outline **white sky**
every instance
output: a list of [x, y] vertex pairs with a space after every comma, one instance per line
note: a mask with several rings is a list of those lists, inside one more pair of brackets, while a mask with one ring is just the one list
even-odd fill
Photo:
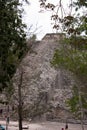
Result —
[[[38, 38], [39, 40], [43, 38], [43, 36], [47, 33], [55, 32], [52, 28], [52, 24], [51, 26], [52, 21], [50, 20], [51, 18], [51, 14], [53, 14], [49, 11], [45, 11], [44, 13], [40, 13], [40, 5], [39, 0], [29, 0], [30, 4], [31, 5], [24, 5], [25, 12], [24, 17], [24, 21], [27, 25], [29, 28], [32, 24], [33, 26], [31, 30], [32, 31], [33, 31], [37, 28], [38, 28], [36, 32], [37, 36], [37, 40]], [[59, 4], [58, 3], [59, 0], [48, 0], [48, 2], [51, 2], [55, 4]], [[68, 0], [63, 0], [64, 4], [62, 5], [65, 5], [66, 1], [70, 1]]]

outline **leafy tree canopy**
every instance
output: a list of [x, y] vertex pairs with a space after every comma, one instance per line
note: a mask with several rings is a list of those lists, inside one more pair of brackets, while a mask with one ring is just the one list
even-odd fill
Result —
[[[76, 84], [78, 81], [77, 88], [73, 88], [72, 98], [68, 101], [68, 103], [72, 112], [76, 115], [80, 116], [82, 126], [82, 130], [84, 130], [83, 125], [83, 121], [82, 123], [83, 117], [84, 109], [87, 109], [87, 101], [86, 103], [87, 97], [87, 10], [87, 0], [70, 0], [70, 3], [67, 9], [69, 11], [67, 14], [65, 9], [64, 11], [64, 9], [63, 0], [59, 0], [57, 4], [56, 5], [50, 4], [52, 3], [47, 3], [47, 0], [40, 0], [41, 3], [40, 4], [41, 7], [46, 9], [47, 10], [51, 10], [53, 14], [52, 13], [51, 19], [53, 22], [53, 28], [57, 30], [58, 31], [65, 32], [66, 36], [66, 38], [61, 43], [61, 47], [57, 49], [56, 49], [52, 62], [50, 62], [54, 65], [52, 66], [64, 68], [74, 73], [76, 77]], [[69, 7], [69, 10], [68, 9]]]
[[19, 0], [0, 0], [0, 90], [1, 92], [3, 88], [8, 87], [10, 81], [14, 74], [16, 70], [16, 68], [19, 62], [23, 56], [26, 51], [26, 33], [24, 32], [25, 24], [22, 23], [22, 8], [19, 7], [23, 5], [20, 2], [19, 4]]
[[[87, 2], [86, 0], [70, 0], [70, 3], [67, 9], [67, 11], [69, 7], [70, 12], [66, 14], [66, 11], [64, 9], [63, 0], [59, 0], [57, 4], [55, 5], [51, 3], [48, 3], [48, 0], [40, 0], [40, 5], [41, 7], [46, 9], [46, 10], [50, 9], [53, 13], [51, 17], [51, 18], [54, 22], [54, 24], [53, 28], [60, 31], [65, 32], [66, 36], [68, 36], [68, 38], [65, 38], [63, 42], [61, 44], [61, 48], [56, 50], [54, 55], [52, 63], [56, 66], [61, 66], [66, 68], [67, 69], [68, 69], [74, 73], [81, 79], [83, 76], [85, 80], [86, 83], [87, 71], [87, 52], [86, 53], [87, 47], [87, 16], [86, 12]], [[76, 14], [75, 15], [75, 10], [77, 10]], [[54, 9], [58, 8], [57, 9], [57, 10]], [[59, 14], [60, 12], [61, 14], [61, 15]], [[82, 35], [83, 33], [84, 35], [84, 36]], [[78, 12], [80, 11], [81, 13]]]
[[[79, 103], [79, 92], [78, 87], [74, 86], [72, 90], [72, 95], [74, 96], [70, 97], [72, 98], [66, 101], [66, 102], [70, 108], [71, 112], [73, 112], [74, 116], [78, 119], [82, 118], [81, 117], [81, 107]], [[87, 99], [87, 97], [82, 94], [81, 93], [82, 107], [84, 108], [84, 112], [86, 115], [87, 103], [86, 97]]]

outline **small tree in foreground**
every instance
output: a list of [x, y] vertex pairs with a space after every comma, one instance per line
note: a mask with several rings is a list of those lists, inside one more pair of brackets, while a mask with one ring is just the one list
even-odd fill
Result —
[[[84, 118], [85, 115], [86, 110], [85, 112], [86, 109], [87, 111], [87, 102], [86, 97], [87, 99], [87, 95], [84, 96], [84, 93], [80, 92], [79, 93], [78, 87], [74, 86], [72, 90], [72, 97], [68, 100], [66, 102], [68, 105], [71, 111], [74, 115], [75, 118], [78, 119], [83, 120], [85, 117]], [[84, 121], [80, 121], [82, 122]]]
[[[85, 109], [86, 104], [87, 89], [86, 87], [87, 83], [87, 78], [86, 80], [87, 74], [87, 57], [86, 46], [87, 46], [84, 42], [84, 45], [78, 42], [78, 37], [75, 37], [75, 40], [74, 37], [69, 37], [71, 38], [65, 38], [65, 40], [61, 44], [61, 48], [60, 48], [56, 50], [53, 58], [52, 63], [55, 67], [65, 68], [65, 69], [70, 71], [75, 75], [76, 79], [77, 89], [74, 89], [72, 97], [70, 100], [69, 105], [71, 105], [71, 109], [74, 114], [75, 112], [80, 114], [82, 126], [82, 129], [84, 129], [83, 126], [83, 111], [84, 113], [83, 109]], [[87, 40], [83, 38], [85, 42]], [[84, 100], [83, 99], [82, 97], [84, 97]], [[75, 42], [75, 46], [74, 44]], [[79, 43], [79, 47], [78, 45]], [[84, 106], [83, 104], [84, 104], [85, 104]], [[84, 103], [83, 102], [84, 101]]]
[[[52, 11], [52, 15], [51, 19], [54, 21], [53, 28], [60, 31], [65, 32], [66, 36], [68, 36], [68, 38], [65, 38], [63, 42], [61, 43], [61, 47], [57, 49], [56, 50], [53, 58], [52, 63], [55, 67], [65, 68], [67, 70], [71, 71], [76, 77], [76, 82], [78, 82], [78, 83], [77, 87], [79, 92], [78, 94], [78, 98], [76, 97], [72, 98], [73, 99], [75, 104], [69, 104], [73, 106], [71, 108], [75, 107], [76, 109], [75, 105], [78, 104], [78, 106], [80, 106], [81, 113], [79, 114], [83, 115], [83, 109], [84, 105], [82, 107], [82, 95], [84, 95], [84, 99], [86, 99], [87, 85], [87, 17], [86, 13], [87, 5], [87, 1], [85, 0], [70, 0], [69, 6], [67, 6], [68, 12], [65, 11], [67, 10], [64, 10], [63, 0], [58, 0], [58, 3], [56, 4], [48, 3], [48, 0], [40, 0], [40, 7], [45, 9], [48, 10]], [[84, 129], [83, 124], [83, 117], [81, 116], [82, 129]], [[84, 33], [84, 36], [81, 36], [82, 33]], [[84, 101], [85, 106], [86, 104], [86, 102]], [[78, 12], [83, 11], [80, 13]], [[77, 99], [79, 100], [78, 102]]]

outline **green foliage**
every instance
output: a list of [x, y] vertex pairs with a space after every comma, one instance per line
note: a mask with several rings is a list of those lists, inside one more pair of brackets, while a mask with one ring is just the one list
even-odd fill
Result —
[[[80, 118], [81, 114], [81, 107], [79, 101], [79, 92], [78, 87], [74, 86], [72, 90], [72, 97], [66, 101], [67, 104], [71, 111], [75, 116], [75, 117]], [[82, 108], [87, 109], [87, 101], [85, 96], [81, 93], [80, 97], [81, 95]]]
[[87, 36], [87, 16], [85, 15], [84, 14], [81, 18], [80, 16], [81, 24], [79, 28], [81, 31], [82, 32], [84, 32]]
[[[56, 50], [54, 54], [53, 60], [52, 60], [51, 64], [56, 67], [63, 68], [70, 71], [75, 74], [76, 78], [77, 78], [78, 82], [80, 82], [82, 86], [78, 86], [77, 88], [74, 87], [72, 91], [72, 98], [67, 101], [68, 105], [69, 106], [71, 111], [75, 116], [76, 117], [80, 119], [83, 117], [81, 117], [82, 113], [82, 109], [84, 113], [86, 108], [87, 110], [87, 87], [86, 89], [87, 83], [87, 37], [85, 36], [79, 36], [75, 33], [71, 33], [70, 31], [70, 35], [69, 38], [65, 38], [61, 43], [61, 47], [57, 49]], [[87, 30], [84, 25], [82, 21], [81, 27], [80, 25], [79, 29], [81, 33], [82, 32], [85, 30], [85, 33]], [[81, 91], [80, 95], [79, 95], [78, 91]], [[72, 31], [75, 32], [75, 31], [76, 30]], [[81, 96], [81, 100], [80, 98]]]
[[76, 104], [79, 102], [79, 98], [77, 97], [79, 97], [79, 93], [77, 92], [79, 92], [77, 87], [75, 85], [72, 90], [72, 95], [73, 95], [71, 99], [66, 102], [71, 106], [73, 106], [72, 110], [73, 109], [74, 109]]
[[[79, 88], [82, 86], [78, 86], [78, 88], [82, 90], [83, 94], [84, 95], [81, 95], [81, 102], [83, 102], [82, 107], [80, 102], [80, 105], [78, 101], [79, 100], [80, 100], [78, 97], [78, 91], [76, 94], [76, 90], [73, 90], [73, 96], [69, 102], [68, 100], [68, 102], [71, 107], [72, 112], [77, 113], [75, 112], [79, 111], [79, 108], [87, 106], [86, 104], [87, 104], [86, 100], [83, 98], [87, 98], [87, 95], [85, 95], [87, 91], [87, 0], [70, 0], [69, 10], [69, 12], [71, 7], [71, 12], [67, 13], [66, 10], [64, 10], [62, 1], [64, 0], [59, 0], [57, 5], [56, 6], [54, 4], [54, 8], [53, 9], [49, 6], [48, 6], [53, 12], [51, 19], [52, 20], [54, 21], [54, 25], [53, 28], [60, 31], [61, 30], [67, 34], [68, 38], [65, 38], [63, 42], [61, 43], [61, 47], [57, 49], [56, 50], [52, 61], [51, 62], [52, 65], [56, 67], [63, 68], [70, 71], [75, 74], [75, 75], [83, 87], [83, 88]], [[46, 7], [47, 0], [40, 0], [42, 8], [48, 9]], [[84, 87], [86, 91], [83, 92], [83, 89]], [[76, 11], [74, 15], [73, 14], [74, 11]], [[81, 34], [84, 34], [84, 36], [81, 36]], [[55, 7], [57, 8], [57, 10], [56, 12]], [[49, 5], [51, 5], [50, 2]], [[59, 10], [60, 8], [60, 12]], [[61, 16], [60, 14], [61, 12]], [[82, 114], [81, 112], [80, 114]]]
[[22, 22], [22, 12], [21, 8], [18, 7], [21, 6], [21, 5], [18, 0], [0, 0], [0, 92], [3, 88], [8, 87], [8, 84], [13, 76], [16, 70], [16, 68], [21, 59], [26, 51], [26, 35], [24, 31], [25, 26], [26, 27]]
[[34, 33], [30, 38], [31, 41], [36, 41], [36, 35]]
[[79, 8], [83, 6], [86, 7], [87, 7], [87, 0], [77, 0], [73, 3], [75, 3], [75, 6], [76, 4]]
[[[87, 83], [87, 16], [85, 14], [86, 13], [84, 9], [84, 14], [81, 15], [80, 14], [75, 17], [71, 16], [64, 17], [62, 26], [63, 24], [63, 29], [66, 33], [68, 36], [68, 38], [65, 38], [61, 43], [61, 47], [55, 51], [55, 53], [52, 61], [51, 64], [56, 67], [65, 68], [65, 69], [70, 71], [75, 74], [76, 78], [77, 78], [78, 82], [80, 82], [82, 86], [74, 87], [72, 91], [72, 96], [67, 102], [68, 106], [69, 106], [72, 113], [77, 117], [81, 119], [83, 118], [82, 115], [83, 111], [84, 113], [86, 109], [87, 111], [87, 87], [86, 89]], [[78, 12], [80, 7], [81, 8], [83, 6], [87, 7], [87, 3], [86, 0], [77, 0], [75, 4], [77, 10]], [[81, 36], [82, 33], [84, 33], [84, 36]]]
[[78, 77], [83, 79], [84, 76], [84, 80], [87, 76], [87, 50], [86, 52], [87, 48], [87, 39], [86, 39], [75, 37], [75, 39], [71, 37], [72, 38], [67, 39], [67, 38], [64, 40], [62, 46], [61, 44], [61, 48], [57, 49], [55, 52], [52, 62], [51, 61], [52, 65], [53, 65], [57, 67], [59, 66], [60, 67], [65, 67], [63, 68], [67, 69], [72, 72], [77, 76], [78, 76]]

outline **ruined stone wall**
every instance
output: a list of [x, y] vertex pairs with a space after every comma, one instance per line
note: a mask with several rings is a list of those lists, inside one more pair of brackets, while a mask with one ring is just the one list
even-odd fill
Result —
[[[58, 42], [64, 38], [64, 34], [46, 34], [44, 38], [39, 42], [39, 44], [32, 48], [34, 50], [28, 53], [24, 59], [22, 61], [20, 66], [18, 69], [14, 77], [14, 85], [16, 89], [18, 85], [20, 77], [20, 71], [24, 71], [23, 76], [22, 91], [22, 95], [23, 105], [25, 109], [29, 110], [29, 112], [34, 113], [37, 110], [39, 112], [36, 114], [40, 114], [40, 110], [43, 113], [50, 109], [50, 107], [54, 108], [58, 107], [58, 106], [63, 108], [66, 109], [66, 102], [65, 104], [66, 99], [70, 97], [71, 95], [71, 89], [73, 82], [71, 79], [71, 75], [65, 70], [57, 69], [57, 70], [53, 67], [52, 67], [50, 63], [53, 57], [55, 49], [59, 47], [60, 47], [60, 42]], [[16, 97], [17, 97], [17, 88], [15, 92]], [[13, 96], [13, 101], [16, 102], [14, 98], [15, 96]], [[35, 104], [38, 104], [38, 108], [37, 105]], [[23, 68], [21, 69], [19, 69], [19, 68]], [[35, 107], [36, 107], [36, 109], [35, 111]], [[32, 108], [32, 110], [29, 109]], [[58, 114], [58, 111], [57, 112]], [[29, 117], [29, 114], [28, 115]]]
[[57, 41], [63, 38], [64, 38], [65, 34], [63, 33], [48, 33], [50, 34], [46, 34], [42, 39], [43, 40], [52, 40], [56, 41], [57, 39]]

